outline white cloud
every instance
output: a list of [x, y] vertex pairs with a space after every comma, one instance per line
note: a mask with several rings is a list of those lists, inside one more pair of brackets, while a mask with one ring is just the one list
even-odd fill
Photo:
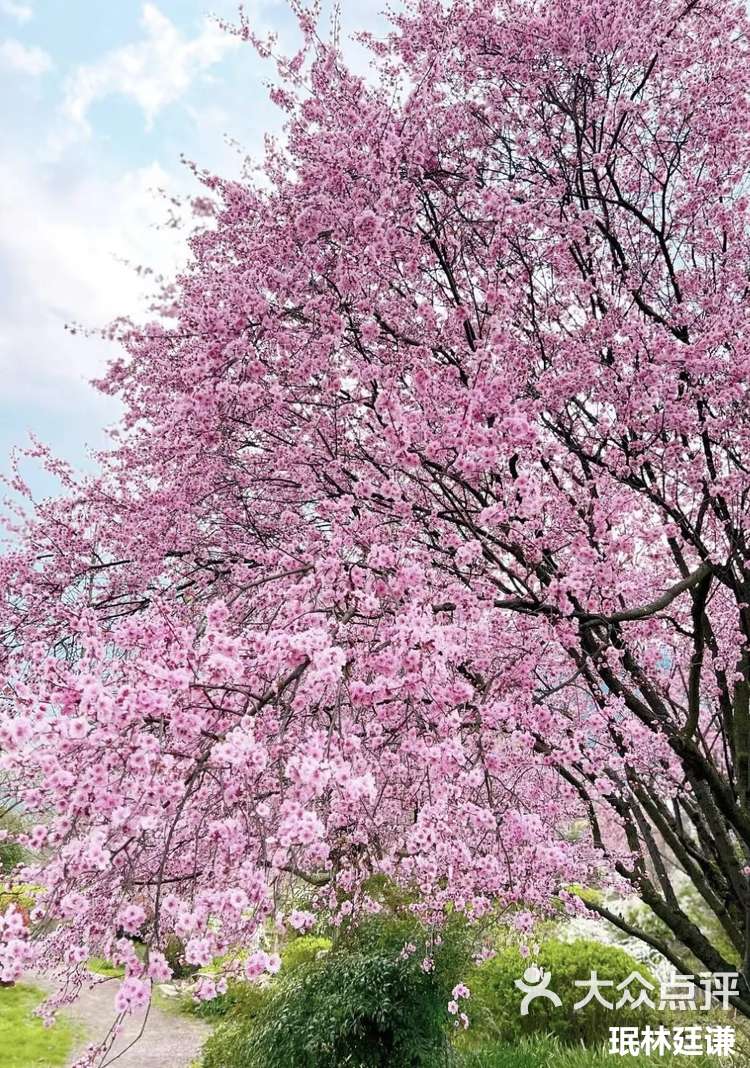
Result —
[[218, 62], [228, 50], [239, 44], [238, 38], [227, 33], [213, 22], [207, 20], [199, 36], [188, 40], [153, 3], [145, 3], [142, 10], [141, 22], [144, 32], [144, 39], [106, 53], [95, 64], [79, 67], [69, 80], [63, 108], [71, 119], [86, 128], [88, 110], [94, 101], [110, 94], [120, 94], [132, 98], [142, 109], [149, 127], [159, 111], [185, 93], [196, 76]]
[[156, 288], [152, 276], [139, 277], [133, 268], [140, 265], [170, 274], [185, 260], [185, 236], [178, 231], [154, 228], [167, 216], [164, 203], [153, 191], [180, 192], [179, 177], [170, 175], [157, 163], [130, 171], [110, 182], [94, 173], [71, 179], [64, 169], [51, 168], [44, 176], [18, 154], [0, 164], [0, 196], [4, 220], [0, 229], [0, 274], [9, 281], [0, 292], [0, 379], [3, 383], [3, 398], [32, 409], [36, 403], [74, 407], [88, 392], [85, 381], [100, 374], [112, 349], [103, 342], [65, 333], [64, 324], [77, 321], [90, 328], [101, 327], [118, 314], [144, 315], [147, 294]]
[[33, 16], [33, 10], [30, 5], [12, 0], [1, 0], [0, 5], [0, 12], [14, 19], [20, 23], [24, 23], [30, 20]]
[[48, 53], [36, 46], [27, 46], [15, 39], [7, 38], [0, 43], [0, 64], [15, 71], [33, 76], [38, 76], [50, 70], [53, 65], [52, 60]]

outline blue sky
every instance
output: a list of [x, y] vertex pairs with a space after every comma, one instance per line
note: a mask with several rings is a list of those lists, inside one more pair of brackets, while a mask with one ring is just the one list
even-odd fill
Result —
[[[222, 31], [209, 15], [236, 19], [237, 0], [0, 0], [0, 92], [4, 107], [3, 148], [0, 161], [0, 470], [7, 470], [9, 452], [32, 432], [77, 466], [89, 465], [88, 450], [103, 443], [102, 427], [117, 419], [117, 403], [99, 396], [88, 383], [105, 367], [109, 351], [104, 341], [66, 334], [65, 323], [78, 322], [93, 329], [119, 314], [142, 314], [149, 289], [132, 267], [139, 265], [170, 272], [184, 256], [184, 233], [164, 226], [168, 209], [158, 190], [179, 194], [198, 191], [180, 158], [180, 153], [221, 174], [238, 174], [244, 153], [258, 156], [265, 132], [279, 130], [279, 113], [267, 100], [265, 84], [274, 72], [248, 47]], [[244, 8], [257, 29], [278, 32], [282, 51], [294, 48], [295, 23], [284, 0], [251, 0]], [[384, 0], [341, 0], [344, 36], [357, 29], [382, 30]], [[362, 52], [353, 44], [347, 48], [352, 63], [362, 64]], [[33, 479], [41, 494], [52, 490], [46, 479]]]

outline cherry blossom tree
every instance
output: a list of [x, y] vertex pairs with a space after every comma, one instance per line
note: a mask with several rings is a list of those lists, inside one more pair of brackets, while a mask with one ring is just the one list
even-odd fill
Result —
[[[270, 918], [287, 923], [285, 887], [308, 885], [312, 903], [293, 924], [379, 906], [367, 894], [374, 873], [413, 889], [430, 918], [448, 908], [526, 926], [534, 914], [582, 907], [573, 884], [633, 890], [675, 938], [641, 932], [593, 900], [590, 906], [659, 949], [680, 970], [742, 971], [736, 1008], [750, 1016], [750, 563], [746, 535], [749, 494], [748, 22], [742, 5], [711, 0], [505, 0], [494, 2], [420, 0], [395, 16], [384, 40], [370, 39], [372, 78], [352, 74], [336, 45], [317, 38], [317, 11], [296, 8], [304, 42], [297, 56], [279, 58], [274, 100], [288, 115], [284, 142], [269, 142], [262, 169], [234, 182], [201, 172], [200, 212], [213, 218], [192, 240], [191, 265], [162, 293], [153, 323], [116, 323], [122, 353], [99, 385], [126, 407], [97, 476], [79, 480], [37, 446], [33, 449], [65, 483], [61, 499], [39, 503], [2, 560], [3, 772], [34, 825], [25, 842], [42, 858], [25, 876], [44, 886], [29, 934], [9, 912], [2, 935], [3, 978], [14, 978], [31, 958], [64, 976], [60, 999], [75, 995], [94, 952], [125, 963], [118, 1012], [148, 1000], [150, 982], [169, 976], [164, 943], [177, 934], [194, 965], [224, 954], [251, 977], [278, 965], [263, 937]], [[733, 954], [725, 956], [682, 905], [677, 889], [687, 879], [720, 925]], [[234, 29], [266, 56], [275, 51], [243, 22]], [[135, 955], [134, 937], [148, 944], [146, 961]]]

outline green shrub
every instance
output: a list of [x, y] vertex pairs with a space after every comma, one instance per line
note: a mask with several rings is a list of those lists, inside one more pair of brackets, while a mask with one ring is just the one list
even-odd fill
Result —
[[301, 935], [290, 940], [281, 951], [282, 962], [283, 966], [282, 973], [288, 973], [301, 965], [317, 959], [331, 949], [332, 943], [329, 938], [311, 935]]
[[[649, 1011], [644, 1008], [609, 1010], [594, 999], [586, 1007], [574, 1012], [572, 1007], [586, 995], [586, 989], [575, 986], [576, 980], [588, 980], [594, 970], [600, 980], [613, 980], [615, 987], [633, 972], [639, 973], [658, 991], [658, 984], [648, 969], [619, 947], [586, 940], [569, 943], [551, 940], [543, 943], [534, 962], [551, 974], [550, 988], [562, 999], [562, 1007], [556, 1008], [550, 1000], [539, 998], [531, 1002], [528, 1015], [520, 1016], [522, 994], [514, 985], [533, 961], [522, 958], [517, 948], [507, 948], [476, 968], [467, 980], [472, 993], [470, 1004], [471, 1027], [465, 1039], [470, 1045], [490, 1036], [513, 1044], [524, 1037], [552, 1035], [566, 1044], [583, 1042], [587, 1047], [608, 1041], [610, 1026], [639, 1026], [649, 1019]], [[612, 986], [601, 991], [607, 1000], [616, 1002], [622, 996]], [[630, 990], [635, 995], [638, 991], [635, 982]]]
[[12, 841], [4, 841], [0, 843], [0, 873], [9, 873], [20, 864], [23, 863], [27, 855], [24, 847], [17, 843]]
[[[192, 1015], [211, 1020], [226, 1017], [231, 1017], [249, 1022], [255, 1019], [261, 1006], [269, 996], [273, 980], [264, 985], [245, 981], [235, 980], [229, 982], [227, 992], [208, 1001], [197, 1001], [191, 996], [186, 996], [181, 1003], [182, 1010]], [[286, 976], [300, 966], [316, 959], [319, 954], [327, 952], [331, 947], [331, 939], [308, 935], [293, 938], [281, 951], [282, 963], [282, 975]]]
[[34, 908], [36, 901], [36, 896], [40, 888], [30, 884], [17, 884], [11, 887], [0, 883], [0, 912], [4, 912], [11, 904], [15, 905], [18, 909], [27, 914]]
[[23, 819], [11, 811], [0, 817], [0, 830], [8, 832], [9, 837], [0, 841], [0, 874], [8, 874], [18, 865], [27, 861], [29, 857], [28, 851], [14, 840], [15, 836], [21, 833], [26, 829]]
[[488, 1044], [470, 1052], [455, 1052], [452, 1068], [545, 1068], [554, 1047], [549, 1041], [541, 1040], [523, 1040], [518, 1045], [498, 1044]]
[[[341, 936], [327, 953], [315, 955], [275, 981], [253, 1021], [243, 1021], [234, 1016], [217, 1030], [204, 1046], [204, 1068], [438, 1068], [449, 1063], [451, 1023], [446, 1008], [453, 986], [459, 981], [468, 961], [468, 940], [457, 922], [445, 931], [440, 945], [435, 945], [414, 918], [374, 917]], [[427, 955], [434, 959], [434, 969], [425, 972], [421, 965]], [[408, 954], [401, 953], [409, 942], [416, 948]]]
[[198, 971], [197, 967], [187, 964], [184, 957], [185, 947], [183, 941], [176, 936], [173, 935], [168, 938], [164, 947], [164, 955], [175, 979], [185, 978], [193, 975]]
[[191, 995], [186, 995], [180, 1003], [180, 1008], [189, 1014], [203, 1019], [214, 1020], [225, 1018], [252, 1023], [269, 995], [270, 991], [269, 986], [243, 981], [230, 981], [225, 993], [207, 1001], [198, 1001]]

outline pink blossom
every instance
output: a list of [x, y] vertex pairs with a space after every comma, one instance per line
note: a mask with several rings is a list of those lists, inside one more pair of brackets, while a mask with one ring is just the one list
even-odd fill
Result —
[[152, 949], [149, 954], [147, 975], [154, 981], [161, 983], [168, 982], [172, 977], [172, 970], [165, 957], [161, 952]]
[[122, 981], [115, 997], [115, 1008], [118, 1013], [130, 1014], [139, 1009], [144, 1008], [150, 1001], [150, 984], [134, 977], [128, 977]]
[[250, 980], [256, 979], [269, 969], [270, 957], [265, 951], [257, 950], [250, 955], [245, 962], [244, 967], [245, 976]]
[[128, 904], [121, 909], [117, 915], [117, 922], [127, 933], [135, 935], [139, 932], [145, 920], [146, 912], [140, 905], [132, 904]]
[[294, 909], [289, 913], [288, 921], [291, 927], [298, 931], [305, 931], [310, 929], [315, 924], [316, 918], [314, 914], [310, 912], [301, 910]]

